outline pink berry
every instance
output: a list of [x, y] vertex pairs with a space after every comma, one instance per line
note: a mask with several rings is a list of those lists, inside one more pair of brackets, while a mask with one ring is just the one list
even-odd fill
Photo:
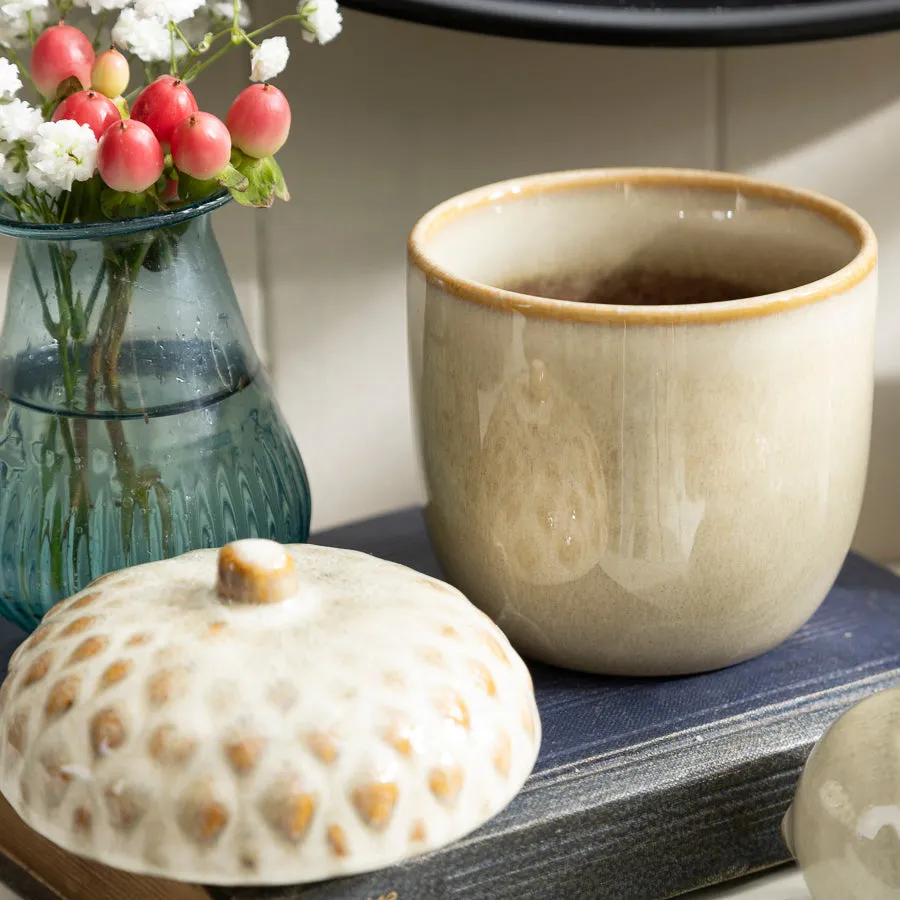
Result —
[[214, 115], [204, 112], [197, 112], [186, 117], [174, 129], [171, 138], [171, 150], [174, 163], [179, 170], [199, 180], [207, 180], [219, 175], [230, 161], [231, 153], [231, 139], [228, 130], [223, 122]]
[[58, 86], [69, 77], [77, 77], [85, 89], [91, 86], [91, 71], [95, 57], [92, 44], [88, 37], [76, 28], [62, 24], [48, 28], [39, 35], [33, 49], [31, 60], [31, 73], [38, 90], [44, 96], [50, 98], [55, 96]]
[[249, 156], [259, 158], [274, 155], [284, 144], [289, 134], [291, 122], [291, 111], [287, 99], [279, 89], [269, 84], [253, 84], [241, 92], [231, 106], [226, 121], [234, 146]]
[[67, 119], [73, 120], [82, 125], [88, 125], [99, 140], [110, 125], [121, 119], [121, 114], [115, 104], [108, 98], [93, 90], [76, 92], [63, 100], [53, 114], [52, 121]]
[[164, 155], [159, 142], [149, 127], [143, 123], [126, 119], [109, 127], [98, 142], [98, 168], [102, 179], [107, 186], [116, 191], [134, 193], [143, 192], [158, 181], [164, 171]]
[[170, 143], [172, 132], [177, 124], [190, 114], [198, 111], [199, 107], [191, 91], [185, 83], [170, 75], [163, 75], [146, 87], [134, 102], [131, 111], [132, 119], [144, 123], [153, 131], [160, 143], [167, 148]]
[[111, 48], [96, 56], [91, 73], [91, 85], [94, 89], [109, 98], [113, 99], [123, 94], [127, 88], [130, 78], [130, 68], [126, 57], [115, 48]]

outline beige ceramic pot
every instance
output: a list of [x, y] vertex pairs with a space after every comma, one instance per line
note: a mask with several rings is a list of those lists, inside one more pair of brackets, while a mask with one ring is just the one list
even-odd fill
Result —
[[199, 552], [109, 575], [48, 613], [43, 624], [16, 652], [0, 693], [0, 790], [25, 822], [64, 848], [126, 870], [209, 884], [272, 884], [314, 881], [379, 868], [439, 847], [475, 829], [511, 801], [532, 768], [541, 739], [529, 672], [499, 630], [452, 587], [395, 564], [350, 551], [255, 540]]
[[447, 201], [420, 220], [409, 242], [409, 333], [411, 372], [431, 539], [448, 577], [501, 626], [523, 653], [554, 664], [602, 673], [656, 675], [706, 671], [750, 658], [780, 643], [811, 616], [830, 588], [851, 542], [861, 503], [869, 448], [876, 296], [876, 240], [866, 222], [840, 204], [816, 195], [726, 174], [664, 170], [600, 170], [546, 175], [490, 186]]
[[785, 820], [782, 832], [801, 869], [814, 900], [900, 900], [900, 688], [877, 692], [848, 711], [822, 737], [807, 762], [793, 804]]

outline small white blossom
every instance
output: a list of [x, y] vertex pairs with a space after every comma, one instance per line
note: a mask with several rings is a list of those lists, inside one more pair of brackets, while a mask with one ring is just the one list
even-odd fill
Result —
[[336, 0], [307, 0], [298, 6], [298, 13], [306, 17], [303, 37], [307, 42], [317, 41], [321, 44], [325, 44], [331, 41], [340, 33], [342, 26], [342, 17]]
[[290, 51], [285, 37], [281, 36], [264, 40], [251, 54], [251, 81], [258, 82], [265, 82], [274, 78], [285, 69], [290, 55]]
[[22, 85], [17, 66], [4, 57], [0, 57], [0, 99], [8, 99], [14, 96], [21, 89]]
[[138, 15], [144, 18], [153, 18], [166, 23], [171, 22], [179, 22], [191, 18], [205, 0], [135, 0], [135, 10]]
[[41, 111], [21, 99], [14, 99], [10, 102], [0, 105], [0, 140], [12, 142], [23, 140], [31, 140], [44, 121]]
[[119, 10], [130, 4], [131, 0], [74, 0], [74, 6], [82, 8], [89, 8], [91, 13], [95, 15], [105, 12]]
[[[112, 41], [133, 53], [146, 63], [170, 59], [171, 54], [171, 37], [168, 25], [157, 19], [140, 17], [133, 8], [127, 8], [122, 11], [111, 33]], [[179, 39], [176, 43], [176, 56], [183, 56], [187, 51], [185, 45]]]
[[[190, 19], [182, 23], [180, 27], [187, 40], [195, 46], [201, 43], [207, 34], [219, 32], [225, 28], [230, 27], [233, 21], [234, 4], [232, 0], [217, 0], [217, 2], [209, 3], [202, 8]], [[239, 3], [239, 25], [246, 30], [252, 22], [246, 3]]]
[[0, 158], [0, 191], [10, 196], [19, 196], [24, 190], [27, 182], [23, 165], [14, 158], [8, 158], [5, 153]]
[[[233, 11], [234, 7], [233, 0], [217, 0], [208, 5], [210, 17], [218, 23], [231, 23], [233, 20]], [[243, 2], [239, 2], [239, 18], [238, 22], [241, 27], [245, 29], [249, 27], [251, 23], [251, 19], [247, 4]]]
[[0, 9], [0, 46], [19, 49], [30, 47], [29, 31], [36, 36], [48, 21], [50, 14], [50, 8], [45, 6], [34, 8], [29, 15], [14, 16], [6, 15]]
[[45, 122], [38, 130], [34, 145], [27, 153], [28, 168], [27, 179], [36, 188], [52, 193], [62, 190], [70, 191], [74, 181], [85, 181], [91, 178], [96, 170], [98, 141], [89, 125], [80, 125], [73, 120], [62, 119], [56, 122]]
[[0, 12], [10, 19], [21, 19], [26, 18], [29, 13], [39, 12], [47, 9], [49, 5], [49, 0], [11, 0], [11, 2], [7, 2], [0, 5]]

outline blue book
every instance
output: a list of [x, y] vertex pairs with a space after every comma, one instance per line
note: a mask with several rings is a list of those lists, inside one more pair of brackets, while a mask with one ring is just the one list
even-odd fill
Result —
[[[196, 896], [222, 900], [449, 900], [660, 900], [780, 864], [789, 860], [779, 829], [805, 758], [823, 731], [845, 708], [874, 691], [900, 683], [900, 578], [853, 554], [815, 618], [784, 644], [758, 659], [714, 673], [670, 679], [602, 678], [534, 664], [532, 670], [543, 727], [543, 745], [534, 773], [512, 805], [477, 832], [443, 850], [380, 872], [305, 886], [258, 889], [197, 888]], [[440, 576], [418, 511], [407, 511], [318, 535], [315, 542], [361, 550]], [[22, 635], [6, 624], [0, 630], [0, 653], [4, 662]], [[165, 893], [142, 893], [144, 879], [130, 877], [129, 898], [170, 896]], [[7, 816], [0, 815], [0, 858], [11, 831]], [[22, 885], [22, 872], [8, 860], [2, 871]], [[104, 868], [78, 860], [72, 864], [99, 874]], [[87, 900], [87, 896], [59, 893], [66, 900]]]

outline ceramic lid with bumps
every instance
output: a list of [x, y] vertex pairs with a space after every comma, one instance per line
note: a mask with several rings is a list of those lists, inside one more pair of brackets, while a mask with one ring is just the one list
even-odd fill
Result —
[[39, 629], [15, 652], [0, 693], [0, 790], [29, 825], [66, 849], [130, 871], [210, 884], [300, 883], [379, 868], [459, 839], [503, 808], [516, 794], [535, 764], [541, 729], [528, 670], [498, 628], [455, 589], [409, 569], [356, 552], [312, 546], [244, 541], [108, 575], [50, 611]]

